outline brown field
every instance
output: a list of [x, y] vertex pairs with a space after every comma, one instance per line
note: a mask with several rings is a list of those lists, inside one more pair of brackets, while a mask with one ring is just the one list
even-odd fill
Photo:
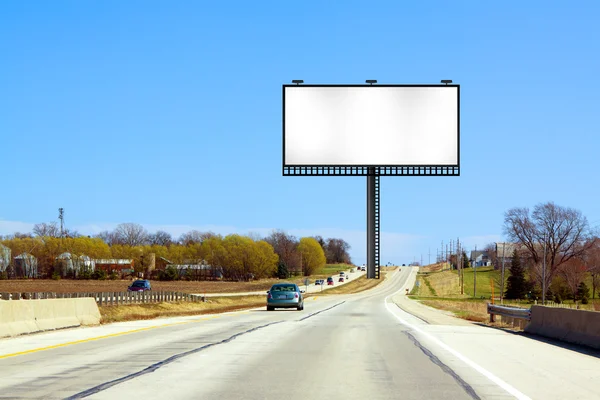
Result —
[[237, 296], [235, 297], [217, 297], [208, 299], [206, 302], [194, 303], [180, 302], [182, 303], [166, 303], [112, 306], [103, 306], [99, 307], [102, 318], [101, 323], [107, 323], [136, 320], [142, 320], [167, 317], [212, 314], [259, 307], [265, 305], [265, 296]]
[[[0, 280], [0, 292], [22, 293], [29, 292], [79, 293], [84, 292], [115, 292], [126, 291], [132, 280], [107, 280], [103, 281], [93, 280], [46, 280], [38, 279], [36, 280]], [[279, 281], [276, 279], [266, 279], [249, 282], [209, 281], [151, 281], [152, 289], [156, 291], [174, 291], [178, 292], [199, 294], [210, 293], [224, 293], [247, 292], [268, 290], [272, 284]], [[303, 279], [291, 279], [300, 283]]]

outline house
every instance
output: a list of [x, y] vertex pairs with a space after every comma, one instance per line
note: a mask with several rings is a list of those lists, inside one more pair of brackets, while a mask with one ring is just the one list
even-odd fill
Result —
[[16, 278], [38, 278], [38, 261], [36, 257], [28, 253], [22, 253], [14, 258], [15, 274]]
[[471, 251], [470, 258], [470, 260], [472, 260], [474, 266], [478, 267], [487, 266], [491, 266], [492, 264], [489, 255], [486, 251]]

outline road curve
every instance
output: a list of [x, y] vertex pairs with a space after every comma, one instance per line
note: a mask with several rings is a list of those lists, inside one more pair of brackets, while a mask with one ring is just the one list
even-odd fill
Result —
[[[480, 350], [494, 345], [494, 340], [502, 340], [506, 348], [502, 357], [522, 357], [523, 339], [488, 328], [459, 325], [453, 326], [429, 324], [403, 311], [394, 301], [414, 279], [415, 269], [401, 268], [375, 289], [354, 295], [322, 296], [307, 300], [304, 311], [286, 310], [268, 312], [263, 309], [208, 316], [187, 317], [106, 325], [101, 327], [54, 332], [0, 341], [0, 398], [62, 398], [118, 399], [126, 398], [165, 399], [396, 399], [543, 398], [524, 395], [523, 390], [535, 393], [541, 385], [551, 385], [540, 373], [537, 381], [519, 378], [526, 365], [515, 365], [519, 376], [510, 375], [510, 369], [494, 360], [493, 366], [484, 363], [491, 358]], [[544, 394], [544, 398], [565, 398], [564, 393], [574, 394], [570, 398], [594, 398], [593, 383], [582, 379], [576, 381], [578, 388], [565, 386], [564, 391], [554, 388], [555, 397]], [[575, 363], [590, 372], [598, 359], [580, 358], [570, 354]], [[508, 347], [515, 339], [520, 347], [510, 356]], [[551, 346], [544, 345], [548, 356], [553, 355]]]

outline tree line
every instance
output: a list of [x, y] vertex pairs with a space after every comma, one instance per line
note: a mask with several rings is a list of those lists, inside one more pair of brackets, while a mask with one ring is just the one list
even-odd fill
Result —
[[[105, 231], [93, 236], [85, 236], [73, 231], [61, 230], [55, 222], [36, 224], [30, 233], [17, 233], [4, 237], [0, 237], [0, 243], [11, 250], [12, 256], [3, 270], [0, 259], [0, 278], [6, 278], [14, 264], [14, 257], [24, 253], [33, 255], [37, 260], [39, 277], [49, 277], [58, 272], [57, 256], [68, 251], [73, 257], [86, 256], [95, 259], [133, 259], [135, 272], [144, 272], [147, 267], [149, 256], [152, 252], [157, 260], [161, 258], [173, 264], [205, 264], [222, 271], [222, 279], [237, 280], [258, 279], [270, 277], [286, 278], [292, 275], [311, 275], [328, 263], [352, 263], [348, 252], [350, 245], [342, 239], [336, 238], [324, 239], [320, 236], [297, 238], [281, 230], [276, 230], [266, 237], [262, 238], [257, 235], [248, 236], [235, 234], [223, 236], [211, 232], [189, 231], [176, 238], [167, 232], [161, 230], [151, 233], [139, 224], [127, 223], [119, 224], [113, 231]], [[171, 270], [171, 278], [176, 278]]]
[[504, 233], [514, 246], [512, 254], [499, 255], [495, 245], [489, 245], [486, 249], [495, 267], [500, 269], [503, 256], [510, 259], [506, 266], [508, 270], [506, 276], [505, 297], [511, 299], [524, 299], [528, 296], [558, 302], [568, 299], [588, 303], [590, 292], [587, 282], [591, 283], [592, 298], [595, 298], [600, 282], [600, 241], [597, 230], [590, 225], [586, 217], [576, 209], [560, 206], [552, 202], [537, 204], [532, 210], [522, 207], [509, 209], [504, 216]]

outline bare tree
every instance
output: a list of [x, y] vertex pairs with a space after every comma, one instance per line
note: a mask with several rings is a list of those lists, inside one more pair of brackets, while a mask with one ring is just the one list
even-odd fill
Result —
[[213, 232], [203, 232], [196, 230], [192, 230], [181, 235], [178, 242], [184, 245], [188, 245], [196, 243], [201, 243], [207, 239], [216, 236]]
[[546, 281], [543, 285], [540, 277], [538, 281], [546, 290], [558, 272], [560, 266], [575, 257], [581, 257], [590, 246], [591, 231], [587, 220], [578, 210], [562, 207], [550, 202], [536, 205], [531, 215], [528, 208], [515, 208], [508, 210], [505, 214], [504, 227], [505, 233], [511, 240], [524, 246], [534, 266], [543, 264], [545, 253], [546, 257]]
[[148, 239], [148, 232], [142, 225], [134, 223], [122, 223], [117, 226], [114, 232], [118, 239], [119, 243], [126, 245], [133, 246], [137, 246], [146, 244]]
[[587, 268], [583, 262], [580, 258], [572, 258], [564, 263], [559, 267], [559, 274], [563, 277], [565, 282], [569, 288], [574, 299], [578, 298], [577, 297], [577, 292], [579, 285], [585, 278], [587, 272]]
[[33, 228], [33, 232], [36, 236], [45, 237], [60, 237], [60, 230], [56, 222], [52, 222], [48, 223], [41, 223], [35, 224]]
[[485, 246], [485, 247], [483, 251], [488, 255], [489, 259], [489, 260], [494, 268], [495, 269], [501, 269], [502, 265], [502, 261], [500, 257], [503, 255], [498, 256], [497, 251], [496, 244], [494, 243], [490, 243]]
[[592, 297], [594, 300], [596, 291], [600, 285], [600, 238], [594, 238], [591, 246], [584, 256], [584, 260], [586, 264], [588, 270], [591, 276], [592, 290]]
[[20, 239], [31, 238], [35, 237], [30, 233], [26, 233], [16, 232], [13, 234], [8, 236], [16, 239]]
[[165, 231], [159, 230], [154, 233], [149, 235], [148, 238], [148, 242], [152, 245], [167, 246], [167, 247], [173, 244], [173, 239], [171, 234]]
[[274, 248], [275, 253], [279, 256], [281, 261], [283, 261], [290, 271], [301, 271], [300, 259], [300, 255], [297, 249], [298, 241], [293, 235], [289, 235], [283, 231], [279, 230], [275, 230], [267, 238], [263, 239]]
[[120, 244], [119, 239], [114, 231], [103, 231], [95, 235], [95, 237], [99, 238], [104, 241], [104, 242], [110, 246], [117, 244]]
[[325, 252], [328, 263], [345, 263], [350, 264], [351, 260], [348, 251], [350, 249], [350, 245], [342, 239], [336, 238], [330, 238], [326, 240]]
[[81, 236], [81, 235], [77, 230], [65, 228], [64, 231], [64, 236], [68, 238], [76, 238]]

